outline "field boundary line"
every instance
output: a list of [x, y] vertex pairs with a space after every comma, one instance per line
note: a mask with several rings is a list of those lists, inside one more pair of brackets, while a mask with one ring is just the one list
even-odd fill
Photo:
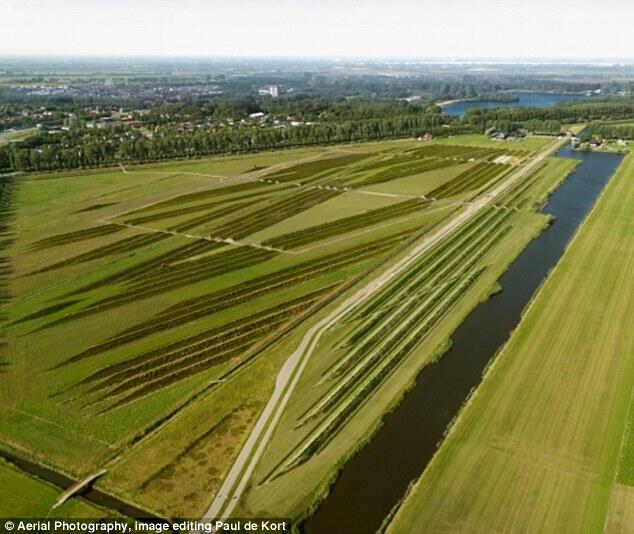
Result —
[[203, 236], [194, 234], [184, 233], [175, 230], [159, 229], [153, 228], [121, 222], [108, 221], [107, 219], [103, 219], [97, 222], [104, 224], [111, 224], [137, 230], [153, 233], [158, 233], [170, 235], [176, 237], [181, 237], [192, 240], [202, 240], [219, 243], [223, 243], [235, 246], [241, 246], [271, 251], [288, 254], [297, 254], [297, 252], [290, 251], [253, 243], [249, 243], [229, 238], [224, 238], [211, 236]]

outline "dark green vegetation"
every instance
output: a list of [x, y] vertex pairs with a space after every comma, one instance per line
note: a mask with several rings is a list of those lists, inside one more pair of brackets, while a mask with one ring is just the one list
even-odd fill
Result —
[[452, 118], [441, 114], [437, 108], [429, 109], [417, 105], [402, 109], [394, 107], [391, 115], [375, 117], [371, 114], [352, 120], [332, 119], [325, 121], [305, 123], [287, 128], [279, 128], [259, 122], [212, 128], [201, 131], [183, 131], [176, 127], [168, 128], [148, 124], [144, 127], [153, 129], [151, 137], [131, 125], [131, 120], [106, 130], [87, 129], [80, 124], [68, 130], [38, 133], [24, 140], [0, 147], [0, 171], [39, 171], [111, 166], [121, 163], [162, 161], [177, 158], [189, 158], [207, 155], [245, 153], [281, 148], [411, 137], [421, 132], [430, 132], [437, 136], [457, 135], [471, 130]]
[[621, 121], [599, 121], [589, 124], [587, 128], [584, 132], [590, 139], [593, 136], [608, 139], [634, 139], [634, 118]]
[[[0, 171], [52, 171], [110, 166], [126, 163], [198, 158], [206, 155], [260, 152], [269, 149], [386, 139], [416, 137], [429, 133], [439, 138], [464, 133], [483, 133], [491, 128], [520, 135], [527, 133], [559, 134], [567, 123], [634, 118], [631, 95], [634, 72], [630, 65], [538, 65], [470, 66], [466, 75], [465, 66], [391, 62], [333, 63], [326, 61], [278, 61], [140, 60], [129, 62], [102, 59], [61, 62], [52, 58], [45, 64], [34, 58], [5, 59], [0, 60]], [[471, 110], [463, 120], [443, 114], [437, 104], [449, 100], [515, 102], [520, 91], [566, 94], [579, 100], [550, 109]]]
[[[254, 98], [252, 93], [236, 98], [215, 93], [185, 102], [154, 103], [150, 100], [136, 100], [91, 98], [89, 106], [84, 98], [51, 99], [41, 103], [34, 95], [29, 98], [20, 96], [21, 92], [9, 89], [0, 94], [0, 130], [10, 127], [32, 128], [8, 143], [0, 144], [0, 171], [44, 171], [111, 166], [124, 163], [165, 161], [176, 158], [189, 159], [208, 155], [259, 152], [269, 149], [413, 137], [428, 134], [440, 137], [469, 133], [483, 133], [493, 128], [503, 132], [523, 135], [527, 132], [543, 134], [560, 134], [564, 124], [609, 119], [631, 119], [634, 115], [634, 105], [629, 97], [582, 101], [558, 105], [552, 108], [471, 109], [462, 120], [442, 113], [434, 101], [462, 92], [458, 90], [433, 91], [424, 98], [405, 100], [393, 96], [349, 98], [314, 95], [323, 89], [310, 84], [310, 94], [299, 95], [295, 91], [278, 99]], [[471, 98], [491, 96], [490, 87], [482, 80], [482, 87], [471, 91]], [[364, 81], [351, 82], [347, 96], [364, 86]], [[499, 101], [509, 100], [509, 93], [497, 93]], [[82, 87], [90, 92], [94, 87], [88, 84], [75, 89], [81, 93]], [[218, 80], [214, 87], [224, 84]]]
[[568, 124], [613, 119], [631, 119], [634, 115], [634, 100], [622, 98], [622, 99], [564, 103], [548, 108], [469, 109], [464, 118], [465, 124], [471, 125], [475, 130], [483, 133], [489, 128], [494, 127], [509, 132], [514, 132], [524, 128], [537, 133], [543, 133], [556, 134], [560, 132], [563, 124]]

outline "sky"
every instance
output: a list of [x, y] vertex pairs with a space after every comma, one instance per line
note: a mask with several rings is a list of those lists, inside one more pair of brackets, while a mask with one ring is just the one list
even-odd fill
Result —
[[235, 57], [338, 57], [424, 59], [524, 59], [541, 58], [566, 59], [634, 59], [634, 0], [254, 0], [0, 0], [0, 55], [170, 56]]

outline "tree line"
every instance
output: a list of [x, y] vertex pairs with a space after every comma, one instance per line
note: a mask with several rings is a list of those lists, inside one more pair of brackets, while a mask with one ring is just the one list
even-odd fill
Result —
[[[624, 99], [573, 103], [562, 103], [549, 108], [534, 108], [524, 107], [512, 108], [478, 109], [473, 108], [467, 111], [464, 118], [465, 123], [482, 132], [493, 126], [505, 124], [512, 125], [529, 125], [532, 121], [543, 121], [545, 126], [546, 121], [555, 121], [561, 123], [576, 123], [592, 121], [625, 119], [634, 117], [634, 99]], [[540, 123], [534, 122], [533, 126]]]
[[150, 138], [130, 128], [114, 128], [110, 130], [81, 130], [52, 134], [44, 134], [19, 142], [0, 147], [0, 172], [15, 171], [43, 171], [108, 166], [123, 162], [146, 162], [224, 154], [239, 154], [280, 148], [397, 138], [421, 135], [425, 131], [437, 136], [455, 135], [472, 131], [469, 127], [437, 113], [352, 121], [330, 122], [282, 128], [264, 128], [250, 126], [202, 132], [182, 132], [175, 130], [162, 130]]
[[592, 137], [598, 137], [606, 139], [634, 139], [634, 119], [633, 122], [628, 124], [608, 123], [592, 123], [586, 128], [585, 133]]

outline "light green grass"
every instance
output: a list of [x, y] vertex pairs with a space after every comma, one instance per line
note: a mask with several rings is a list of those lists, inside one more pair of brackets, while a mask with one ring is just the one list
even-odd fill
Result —
[[[634, 331], [630, 326], [634, 311], [634, 229], [634, 160], [629, 156], [612, 180], [557, 267], [540, 290], [521, 323], [497, 359], [391, 525], [391, 532], [441, 531], [461, 532], [520, 531], [527, 532], [602, 532], [613, 496], [620, 457], [630, 458], [631, 441], [623, 439], [634, 382]], [[621, 511], [631, 506], [631, 497], [617, 506]], [[619, 472], [629, 472], [629, 459]]]
[[364, 190], [382, 193], [397, 193], [403, 195], [411, 195], [418, 196], [423, 195], [431, 191], [435, 188], [447, 182], [466, 170], [476, 165], [470, 162], [455, 165], [415, 175], [397, 179], [386, 183], [370, 186], [364, 189]]
[[462, 145], [471, 146], [478, 146], [504, 149], [525, 150], [532, 151], [539, 150], [552, 141], [552, 137], [538, 136], [529, 136], [525, 138], [515, 140], [501, 141], [490, 138], [484, 135], [474, 134], [464, 135], [455, 137], [439, 138], [433, 140], [434, 143], [449, 144], [457, 143]]
[[348, 192], [331, 199], [299, 214], [287, 219], [251, 236], [250, 241], [259, 243], [288, 232], [295, 231], [338, 219], [354, 215], [393, 204], [403, 200], [396, 197], [366, 195], [356, 192]]
[[14, 142], [22, 141], [23, 140], [34, 134], [38, 130], [35, 128], [28, 128], [23, 130], [11, 131], [0, 132], [0, 146]]

